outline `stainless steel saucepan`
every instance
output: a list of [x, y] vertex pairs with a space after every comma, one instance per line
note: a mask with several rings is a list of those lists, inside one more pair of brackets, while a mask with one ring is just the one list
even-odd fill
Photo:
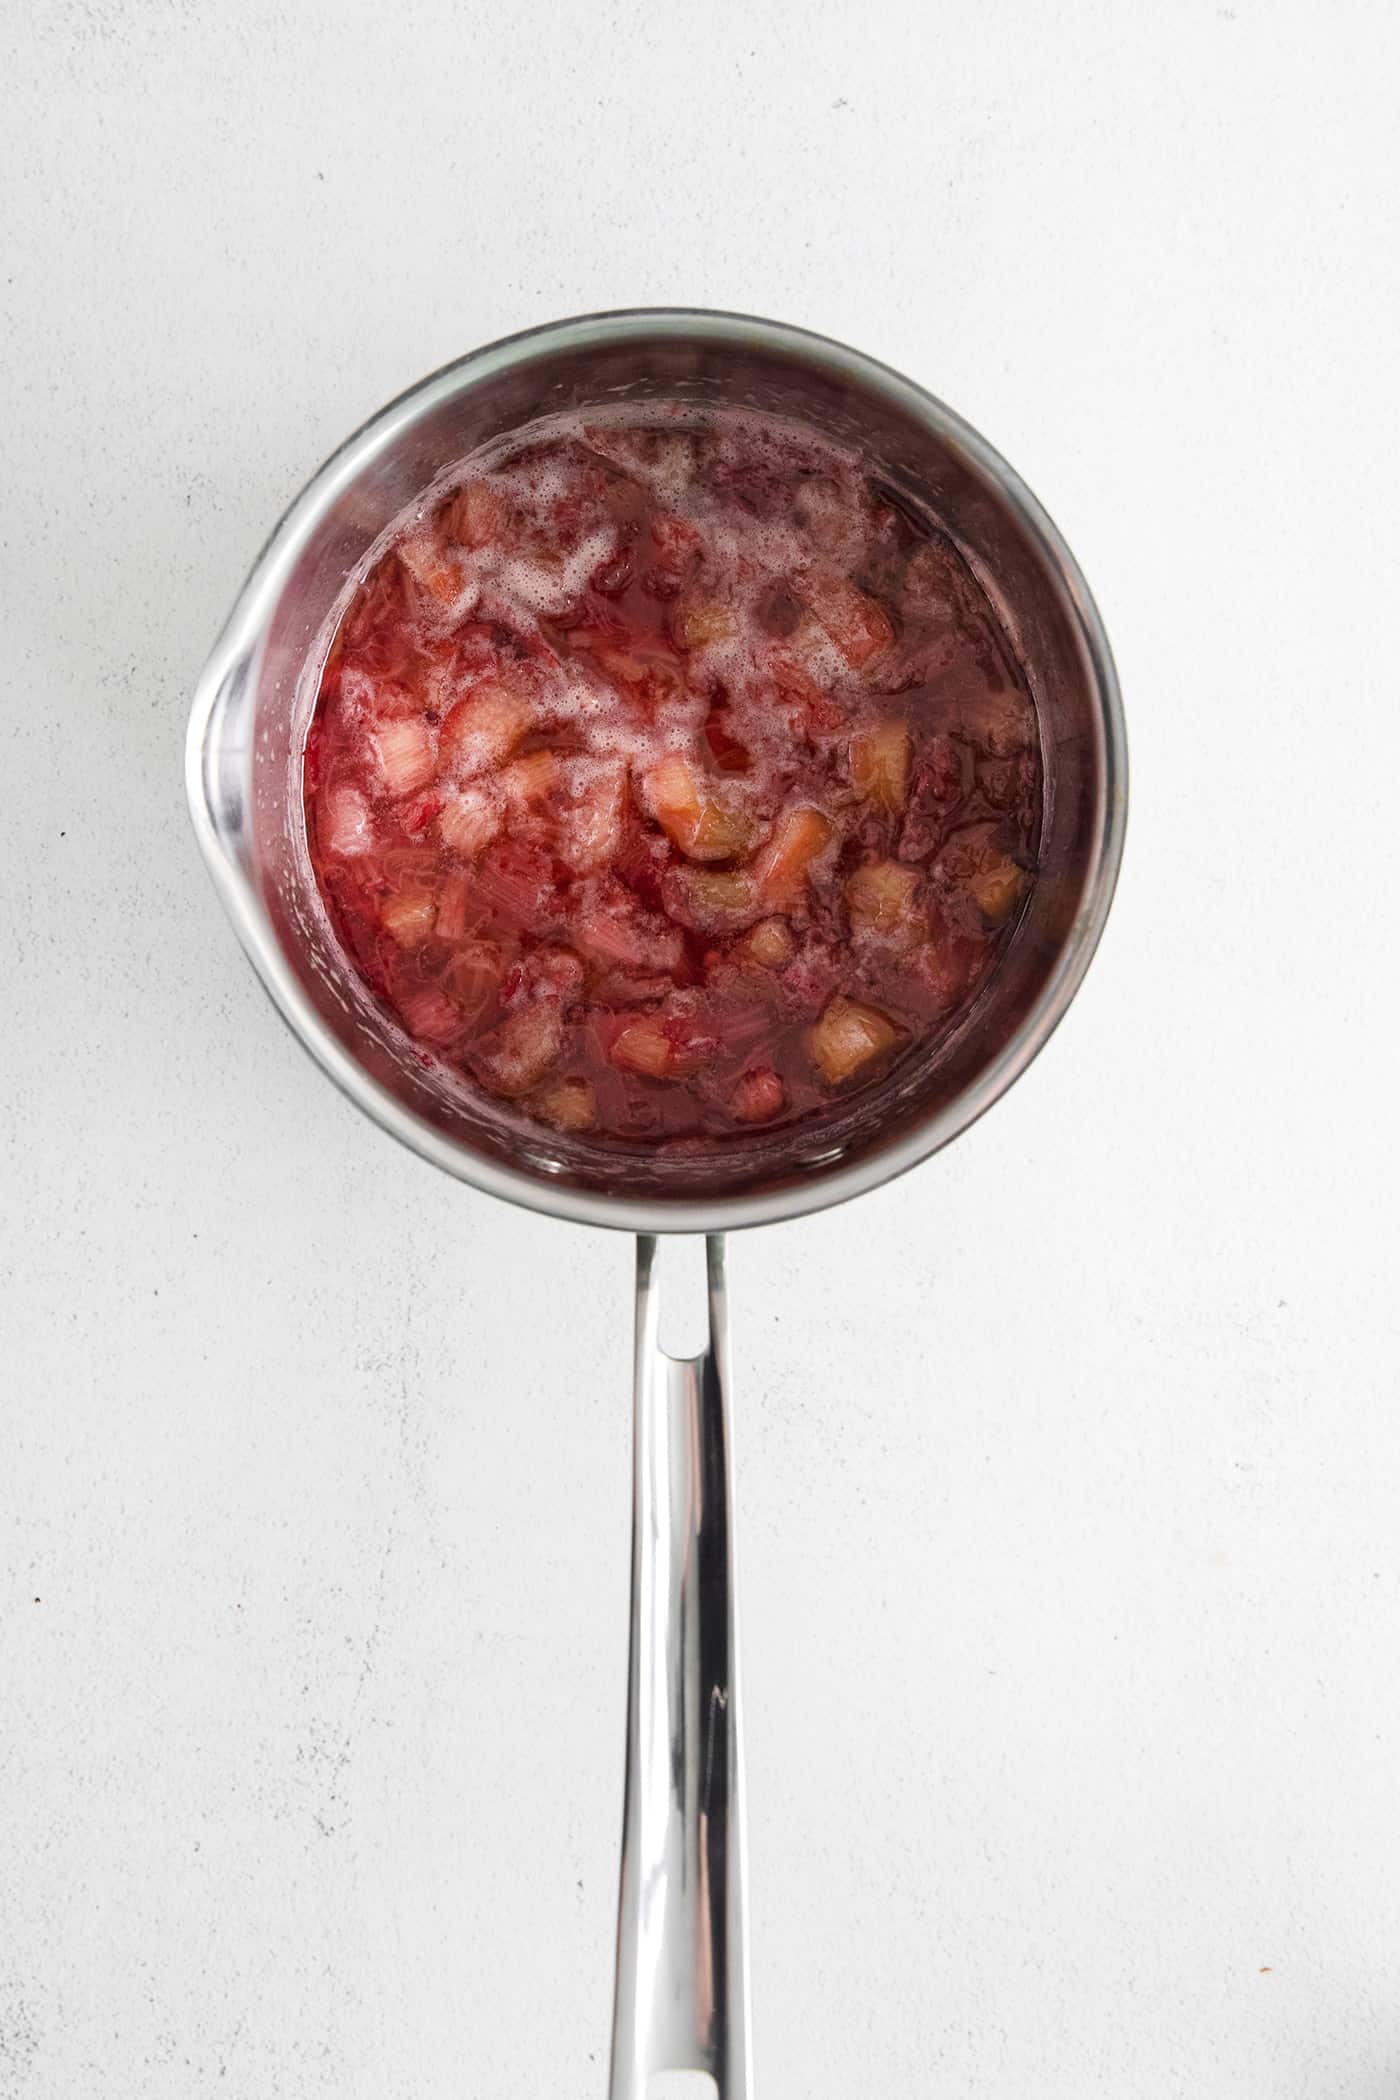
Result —
[[[973, 1123], [1029, 1064], [1059, 1022], [1087, 968], [1109, 909], [1125, 832], [1126, 750], [1117, 683], [1101, 621], [1074, 559], [1033, 495], [974, 429], [908, 379], [843, 345], [772, 322], [708, 311], [639, 310], [572, 319], [488, 345], [427, 379], [377, 414], [320, 469], [275, 529], [249, 576], [198, 686], [189, 729], [186, 783], [200, 846], [243, 945], [278, 1009], [320, 1065], [384, 1129], [464, 1182], [563, 1219], [633, 1231], [637, 1238], [634, 1517], [626, 1784], [610, 2100], [646, 2100], [654, 2075], [677, 2070], [710, 2074], [720, 2100], [751, 2095], [739, 1721], [730, 1527], [724, 1233], [805, 1213], [871, 1189], [926, 1158]], [[1041, 867], [1024, 919], [951, 1044], [795, 1141], [790, 1131], [728, 1151], [619, 1169], [588, 1137], [553, 1133], [442, 1086], [353, 977], [319, 902], [305, 843], [298, 762], [329, 622], [351, 575], [388, 523], [454, 460], [542, 415], [651, 398], [736, 405], [796, 415], [873, 453], [892, 483], [934, 508], [987, 586], [1023, 656], [1036, 702], [1046, 763]], [[657, 1235], [706, 1235], [708, 1346], [688, 1361], [664, 1355], [658, 1339]]]

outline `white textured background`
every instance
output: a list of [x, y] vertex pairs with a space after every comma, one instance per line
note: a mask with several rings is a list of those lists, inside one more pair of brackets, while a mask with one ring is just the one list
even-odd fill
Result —
[[1400, 2088], [1400, 1431], [1396, 1316], [1397, 572], [1397, 26], [1390, 0], [879, 3], [194, 6], [189, 0], [27, 0], [4, 15], [2, 505], [4, 1105], [0, 1625], [0, 2094], [7, 2100], [528, 2100], [603, 2091], [624, 1695], [629, 1247], [490, 1205], [400, 1153], [332, 1093], [273, 1019], [197, 865], [181, 800], [181, 737], [191, 683], [263, 533], [320, 458], [387, 395], [479, 340], [571, 310], [659, 300], [751, 308], [845, 336], [926, 381], [986, 430], [1048, 503], [1091, 576], [1120, 659], [1135, 769], [1128, 861], [1105, 947], [1062, 1034], [1009, 1100], [940, 1161], [850, 1210], [734, 1243], [759, 2100], [1393, 2100]]

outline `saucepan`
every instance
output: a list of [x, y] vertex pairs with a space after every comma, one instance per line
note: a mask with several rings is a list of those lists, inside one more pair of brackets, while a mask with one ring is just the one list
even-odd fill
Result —
[[[646, 2100], [657, 2073], [704, 2074], [722, 2100], [747, 2100], [751, 2091], [743, 1822], [730, 1495], [724, 1234], [814, 1211], [868, 1190], [926, 1159], [968, 1127], [1025, 1069], [1063, 1017], [1097, 945], [1114, 889], [1126, 819], [1126, 749], [1117, 683], [1103, 626], [1079, 569], [1053, 524], [1016, 474], [968, 424], [913, 382], [853, 349], [786, 325], [725, 313], [646, 309], [570, 319], [486, 346], [428, 378], [377, 414], [320, 469], [277, 526], [254, 566], [198, 685], [188, 737], [187, 786], [199, 843], [243, 946], [281, 1014], [326, 1073], [387, 1132], [467, 1184], [560, 1218], [637, 1234], [635, 1432], [630, 1671], [611, 2100]], [[1045, 767], [1039, 876], [1010, 943], [951, 1040], [830, 1118], [743, 1149], [618, 1163], [585, 1136], [546, 1132], [495, 1106], [448, 1092], [350, 972], [317, 896], [302, 816], [298, 763], [321, 656], [349, 581], [387, 525], [456, 459], [547, 414], [654, 399], [733, 405], [796, 416], [874, 455], [891, 484], [939, 515], [995, 603], [1026, 668], [1039, 719]], [[708, 1341], [682, 1360], [662, 1351], [657, 1262], [659, 1235], [702, 1236]]]

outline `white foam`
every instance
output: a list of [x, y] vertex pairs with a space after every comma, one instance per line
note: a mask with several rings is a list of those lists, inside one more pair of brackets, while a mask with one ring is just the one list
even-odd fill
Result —
[[562, 501], [568, 492], [569, 476], [565, 463], [557, 457], [544, 456], [499, 467], [489, 477], [496, 486], [526, 510], [537, 512], [547, 506]]
[[843, 680], [849, 680], [849, 667], [837, 646], [815, 620], [808, 619], [802, 623], [787, 643], [788, 653], [818, 685], [834, 686]]
[[562, 560], [552, 561], [523, 554], [501, 553], [490, 568], [489, 580], [502, 599], [522, 613], [547, 616], [563, 612], [577, 599], [596, 570], [617, 550], [618, 536], [616, 527], [600, 527], [586, 534]]
[[[851, 686], [851, 669], [825, 631], [809, 616], [789, 637], [774, 637], [760, 614], [774, 590], [790, 584], [814, 558], [853, 567], [868, 528], [863, 463], [857, 454], [780, 419], [744, 411], [687, 411], [674, 404], [643, 404], [555, 417], [501, 439], [446, 475], [393, 537], [398, 542], [424, 531], [424, 521], [467, 478], [499, 489], [525, 523], [512, 539], [452, 555], [462, 577], [461, 606], [539, 640], [541, 623], [567, 612], [619, 546], [619, 526], [594, 519], [570, 537], [567, 523], [578, 486], [579, 456], [560, 449], [574, 443], [603, 456], [649, 489], [658, 502], [696, 527], [705, 551], [689, 599], [726, 606], [735, 631], [689, 652], [688, 666], [705, 675], [646, 706], [611, 683], [603, 668], [580, 656], [544, 671], [535, 718], [567, 722], [584, 748], [579, 767], [624, 766], [639, 775], [668, 753], [682, 752], [708, 763], [702, 730], [711, 704], [705, 686], [723, 685], [735, 736], [754, 754], [755, 775], [726, 775], [725, 798], [740, 804], [756, 800], [790, 740], [786, 706], [774, 706], [774, 656], [784, 653], [823, 688]], [[810, 476], [811, 536], [789, 515], [757, 516], [741, 506], [724, 468], [744, 477], [755, 467], [775, 482]], [[375, 685], [361, 673], [344, 674], [342, 703], [364, 722], [374, 719]], [[586, 795], [585, 771], [564, 773], [566, 796]], [[432, 687], [432, 706], [445, 713], [455, 693]], [[423, 633], [438, 630], [436, 608], [423, 607]]]
[[696, 460], [694, 431], [682, 420], [670, 429], [658, 428], [654, 419], [641, 424], [634, 420], [593, 418], [580, 426], [580, 433], [592, 450], [602, 455], [635, 480], [650, 488], [665, 508], [682, 509], [694, 488]]

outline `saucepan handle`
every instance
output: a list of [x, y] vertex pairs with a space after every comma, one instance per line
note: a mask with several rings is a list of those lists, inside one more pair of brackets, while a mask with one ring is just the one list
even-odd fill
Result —
[[652, 2081], [666, 2072], [707, 2072], [720, 2100], [751, 2100], [745, 1890], [733, 1559], [729, 1502], [728, 1358], [723, 1239], [706, 1240], [705, 1287], [709, 1339], [700, 1354], [682, 1360], [662, 1352], [656, 1239], [637, 1241], [633, 1536], [626, 1781], [610, 2100], [651, 2100]]

